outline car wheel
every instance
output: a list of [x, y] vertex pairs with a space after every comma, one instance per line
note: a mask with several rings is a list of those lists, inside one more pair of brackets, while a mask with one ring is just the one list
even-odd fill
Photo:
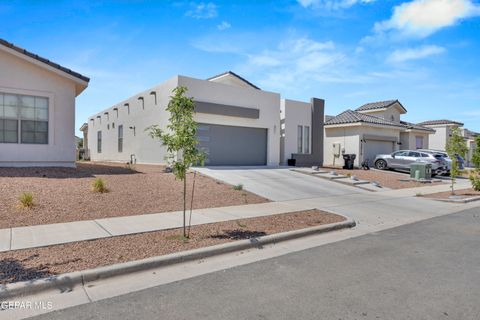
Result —
[[387, 169], [387, 162], [384, 160], [380, 160], [382, 159], [375, 161], [375, 168], [380, 170], [384, 170]]

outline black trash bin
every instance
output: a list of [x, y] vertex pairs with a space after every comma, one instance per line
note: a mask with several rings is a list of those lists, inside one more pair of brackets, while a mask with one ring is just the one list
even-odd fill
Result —
[[353, 170], [354, 168], [354, 161], [356, 158], [356, 154], [343, 154], [344, 164], [343, 169]]
[[296, 159], [287, 159], [287, 165], [290, 166], [296, 166]]

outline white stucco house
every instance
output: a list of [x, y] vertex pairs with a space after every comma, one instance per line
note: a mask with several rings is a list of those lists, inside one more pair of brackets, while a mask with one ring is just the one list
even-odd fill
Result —
[[187, 95], [195, 99], [195, 120], [198, 124], [197, 137], [200, 146], [207, 154], [206, 165], [212, 166], [245, 165], [269, 165], [274, 166], [285, 163], [291, 158], [296, 159], [298, 165], [322, 164], [323, 116], [324, 101], [320, 99], [312, 99], [309, 103], [282, 99], [279, 93], [264, 91], [235, 73], [229, 71], [205, 80], [178, 75], [154, 87], [139, 93], [104, 110], [91, 116], [81, 129], [84, 133], [86, 152], [92, 161], [111, 161], [161, 164], [165, 163], [166, 151], [160, 142], [152, 139], [145, 130], [149, 126], [158, 125], [165, 130], [170, 115], [166, 110], [173, 89], [180, 85], [188, 88]]
[[64, 166], [71, 167], [75, 166], [76, 147], [75, 142], [75, 99], [88, 85], [89, 79], [82, 75], [14, 45], [0, 38], [0, 166]]
[[474, 148], [476, 148], [475, 137], [479, 136], [480, 134], [473, 131], [467, 129], [463, 127], [465, 125], [461, 122], [451, 120], [442, 119], [440, 120], [433, 120], [425, 121], [418, 124], [432, 129], [436, 132], [430, 136], [429, 148], [432, 149], [445, 151], [446, 145], [449, 138], [451, 134], [453, 128], [458, 128], [461, 134], [465, 139], [468, 150], [467, 154], [465, 155], [466, 165], [468, 166], [472, 165], [471, 160]]
[[401, 120], [401, 115], [408, 113], [404, 106], [397, 100], [389, 100], [365, 104], [355, 110], [347, 110], [336, 116], [327, 116], [325, 121], [324, 158], [324, 166], [340, 166], [344, 163], [342, 154], [356, 154], [354, 166], [360, 166], [364, 160], [368, 160], [370, 165], [373, 166], [373, 161], [378, 154], [388, 154], [401, 149], [417, 149], [426, 148], [429, 143], [429, 134], [434, 133], [433, 129], [407, 122]]

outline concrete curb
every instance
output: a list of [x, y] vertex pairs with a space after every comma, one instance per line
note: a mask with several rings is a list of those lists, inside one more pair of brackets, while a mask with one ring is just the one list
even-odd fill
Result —
[[347, 218], [347, 220], [341, 222], [269, 235], [253, 239], [243, 240], [202, 248], [196, 249], [160, 256], [117, 264], [81, 271], [69, 273], [42, 279], [27, 281], [4, 285], [0, 285], [0, 300], [6, 300], [53, 289], [57, 289], [61, 292], [68, 292], [73, 290], [74, 286], [80, 285], [84, 286], [88, 283], [99, 279], [103, 279], [126, 274], [175, 264], [209, 257], [222, 254], [254, 248], [258, 248], [266, 245], [307, 236], [341, 229], [354, 227], [356, 224], [354, 220]]
[[[480, 197], [476, 196], [478, 197], [473, 197], [461, 199], [440, 199], [430, 198], [430, 199], [439, 201], [443, 202], [454, 203], [463, 203], [463, 204], [472, 202], [480, 200]], [[428, 194], [427, 197], [425, 198], [428, 198]]]

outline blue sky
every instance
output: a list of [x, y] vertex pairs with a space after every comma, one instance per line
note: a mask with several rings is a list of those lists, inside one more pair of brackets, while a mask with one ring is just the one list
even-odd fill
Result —
[[472, 130], [480, 131], [480, 3], [475, 0], [412, 0], [406, 1], [378, 0], [220, 1], [4, 1], [0, 1], [0, 21], [9, 21], [0, 26], [0, 37], [90, 77], [90, 85], [77, 99], [77, 128], [92, 114], [178, 74], [204, 79], [230, 69], [266, 90], [280, 92], [284, 98], [306, 100], [313, 96], [326, 99], [326, 113], [335, 115], [348, 108], [355, 108], [367, 102], [389, 99], [399, 99], [409, 112], [403, 119], [414, 122], [444, 118], [461, 121]]

